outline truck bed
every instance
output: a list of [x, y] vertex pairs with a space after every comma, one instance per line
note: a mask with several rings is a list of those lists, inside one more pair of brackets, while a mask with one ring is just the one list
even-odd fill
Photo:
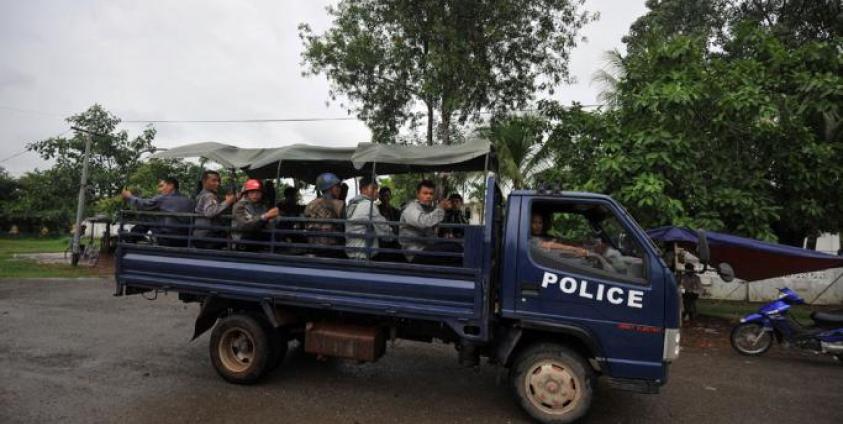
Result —
[[[223, 250], [176, 248], [145, 244], [120, 243], [116, 259], [117, 294], [125, 294], [127, 288], [151, 289], [191, 294], [202, 297], [212, 295], [225, 298], [255, 301], [268, 301], [272, 304], [429, 320], [446, 323], [462, 337], [485, 339], [486, 332], [463, 331], [467, 327], [483, 328], [485, 296], [483, 284], [489, 280], [481, 262], [468, 253], [465, 267], [441, 266], [326, 258]], [[476, 227], [467, 238], [466, 252], [485, 251], [480, 247], [471, 247], [482, 240], [482, 227]]]

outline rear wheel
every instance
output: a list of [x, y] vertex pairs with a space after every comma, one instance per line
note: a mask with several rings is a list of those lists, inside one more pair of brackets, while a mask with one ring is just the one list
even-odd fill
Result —
[[515, 361], [511, 370], [511, 381], [516, 399], [524, 410], [534, 419], [543, 423], [571, 423], [582, 417], [589, 409], [593, 396], [594, 374], [589, 364], [577, 353], [561, 345], [546, 343], [542, 343], [530, 347], [520, 354]]
[[249, 315], [241, 314], [234, 314], [220, 320], [212, 332], [209, 349], [212, 363], [219, 375], [227, 381], [237, 384], [252, 384], [258, 381], [274, 364], [272, 343], [265, 326]]
[[771, 347], [773, 340], [772, 332], [764, 330], [764, 326], [758, 323], [744, 323], [738, 325], [732, 330], [730, 339], [733, 348], [739, 353], [744, 355], [755, 356], [763, 354]]

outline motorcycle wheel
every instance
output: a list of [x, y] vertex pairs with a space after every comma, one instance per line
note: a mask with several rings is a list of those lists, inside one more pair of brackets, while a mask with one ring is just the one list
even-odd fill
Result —
[[764, 327], [760, 324], [756, 323], [744, 323], [738, 325], [732, 330], [730, 339], [732, 347], [740, 354], [751, 356], [757, 356], [763, 354], [771, 347], [773, 340], [772, 332], [764, 331]]

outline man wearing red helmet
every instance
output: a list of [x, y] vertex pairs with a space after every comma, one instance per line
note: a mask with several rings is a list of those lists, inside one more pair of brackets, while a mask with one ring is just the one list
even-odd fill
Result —
[[[263, 193], [260, 180], [255, 179], [248, 179], [243, 187], [243, 198], [235, 204], [232, 211], [232, 237], [236, 240], [269, 241], [271, 238], [269, 233], [264, 233], [263, 230], [270, 229], [269, 223], [279, 215], [279, 211], [276, 206], [267, 211], [262, 201]], [[263, 246], [255, 245], [241, 244], [240, 247], [245, 250], [255, 251], [261, 250]]]

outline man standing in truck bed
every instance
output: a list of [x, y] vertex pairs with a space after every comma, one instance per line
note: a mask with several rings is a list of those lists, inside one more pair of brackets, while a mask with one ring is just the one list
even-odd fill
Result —
[[[179, 213], [192, 213], [194, 208], [191, 200], [180, 193], [178, 180], [172, 177], [166, 177], [159, 180], [157, 188], [159, 195], [147, 199], [134, 196], [130, 190], [123, 190], [122, 197], [130, 206], [143, 211], [149, 211]], [[152, 233], [157, 236], [157, 244], [165, 246], [187, 246], [186, 238], [188, 221], [181, 217], [164, 216], [162, 220], [159, 216], [154, 221], [159, 225], [153, 226]]]
[[[274, 207], [268, 211], [262, 202], [263, 194], [261, 183], [258, 179], [249, 179], [243, 186], [243, 198], [233, 206], [232, 235], [236, 240], [267, 242], [271, 240], [271, 234], [263, 232], [269, 228], [268, 223], [279, 215], [278, 208]], [[253, 251], [262, 251], [265, 245], [242, 243], [239, 247], [244, 250]]]
[[[378, 194], [378, 183], [369, 176], [360, 178], [360, 194], [350, 200], [347, 210], [347, 218], [349, 222], [346, 226], [346, 234], [351, 236], [346, 236], [346, 242], [347, 252], [348, 257], [354, 259], [367, 259], [367, 252], [359, 249], [368, 246], [373, 249], [370, 258], [378, 254], [377, 250], [380, 245], [380, 239], [388, 240], [393, 237], [393, 233], [386, 219], [374, 205], [374, 201]], [[368, 221], [372, 224], [367, 224], [360, 221]], [[372, 241], [367, 243], [367, 239]]]
[[[339, 232], [344, 231], [339, 223], [325, 222], [320, 220], [328, 220], [345, 219], [345, 205], [343, 201], [338, 199], [341, 195], [341, 181], [334, 173], [323, 173], [317, 177], [316, 186], [321, 195], [309, 203], [304, 210], [304, 217], [319, 220], [307, 222], [306, 227], [307, 232]], [[326, 245], [331, 246], [343, 244], [342, 238], [334, 236], [310, 236], [307, 241], [313, 245]], [[332, 256], [341, 252], [325, 249], [314, 250], [321, 255]]]
[[[226, 194], [224, 200], [220, 199], [218, 192], [220, 185], [220, 175], [217, 171], [207, 170], [203, 172], [201, 181], [203, 189], [196, 198], [196, 204], [195, 213], [202, 216], [195, 219], [193, 237], [198, 238], [226, 238], [225, 232], [217, 228], [211, 229], [206, 227], [212, 226], [219, 227], [223, 225], [223, 221], [220, 217], [235, 203], [235, 197], [233, 193]], [[194, 245], [201, 248], [221, 248], [226, 244], [220, 241], [200, 240], [195, 240]]]
[[[454, 242], [427, 240], [418, 240], [418, 238], [436, 238], [436, 226], [445, 219], [445, 211], [451, 207], [450, 200], [444, 199], [434, 206], [433, 199], [435, 188], [434, 183], [428, 180], [422, 180], [417, 186], [416, 199], [407, 204], [400, 218], [401, 225], [399, 236], [400, 242], [404, 250], [437, 253], [462, 253], [462, 246]], [[426, 264], [459, 265], [463, 262], [461, 258], [447, 256], [421, 255], [406, 253], [407, 260], [413, 263]]]

